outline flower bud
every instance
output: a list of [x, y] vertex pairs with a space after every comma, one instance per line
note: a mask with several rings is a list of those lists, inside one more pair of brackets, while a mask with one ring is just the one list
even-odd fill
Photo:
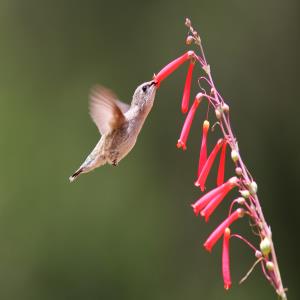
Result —
[[189, 18], [186, 18], [185, 22], [185, 26], [190, 27], [191, 27], [191, 22]]
[[210, 65], [205, 65], [201, 68], [205, 71], [206, 74], [210, 75], [211, 72]]
[[271, 249], [271, 243], [269, 239], [270, 238], [265, 237], [261, 242], [260, 245], [260, 249], [263, 255], [266, 256], [270, 253]]
[[239, 197], [238, 199], [237, 197], [237, 203], [241, 205], [244, 205], [245, 203], [245, 199], [243, 197]]
[[187, 54], [189, 58], [194, 57], [195, 57], [195, 55], [194, 51], [191, 50], [187, 52]]
[[231, 185], [236, 186], [238, 185], [239, 179], [237, 177], [233, 177], [228, 180], [228, 181]]
[[229, 107], [225, 102], [222, 106], [222, 111], [228, 113], [229, 111]]
[[239, 160], [239, 155], [237, 151], [236, 150], [232, 150], [231, 153], [231, 157], [234, 162], [237, 162], [238, 158]]
[[255, 195], [257, 192], [257, 188], [258, 188], [256, 183], [257, 182], [253, 181], [249, 184], [249, 191], [251, 195]]
[[215, 111], [216, 117], [219, 121], [221, 119], [222, 115], [222, 110], [220, 108], [216, 108]]
[[187, 35], [186, 41], [186, 45], [191, 45], [193, 43], [194, 39], [190, 34], [188, 37]]
[[269, 261], [266, 263], [266, 268], [270, 271], [274, 271], [274, 266], [273, 262]]
[[262, 257], [262, 253], [258, 250], [256, 250], [255, 255], [256, 259], [257, 257], [258, 259]]
[[241, 208], [239, 208], [236, 210], [238, 213], [239, 218], [242, 218], [244, 216], [245, 212], [245, 210]]
[[243, 198], [248, 198], [250, 196], [250, 192], [247, 190], [241, 190], [240, 193]]
[[195, 98], [200, 102], [202, 100], [203, 94], [204, 93], [199, 92], [196, 96]]
[[238, 166], [235, 170], [236, 175], [241, 176], [242, 174], [242, 169], [239, 167]]

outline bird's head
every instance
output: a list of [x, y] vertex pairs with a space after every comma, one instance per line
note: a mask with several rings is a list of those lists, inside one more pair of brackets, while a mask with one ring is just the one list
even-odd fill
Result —
[[154, 100], [157, 88], [157, 84], [153, 79], [152, 81], [146, 82], [138, 86], [134, 93], [132, 101], [132, 106], [137, 106], [141, 109], [145, 107], [150, 108], [152, 107]]

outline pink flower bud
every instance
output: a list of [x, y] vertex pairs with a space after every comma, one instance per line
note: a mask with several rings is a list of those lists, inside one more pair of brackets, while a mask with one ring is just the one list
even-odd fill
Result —
[[242, 170], [240, 167], [236, 167], [235, 169], [235, 173], [239, 176], [241, 176], [243, 171]]
[[193, 36], [189, 35], [188, 37], [187, 35], [186, 41], [186, 45], [191, 45], [192, 44], [194, 40]]

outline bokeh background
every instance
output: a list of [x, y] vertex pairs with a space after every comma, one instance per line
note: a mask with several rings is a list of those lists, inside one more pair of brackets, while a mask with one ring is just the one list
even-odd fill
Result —
[[[220, 242], [211, 254], [204, 251], [201, 243], [226, 214], [228, 205], [225, 201], [208, 224], [194, 217], [190, 204], [201, 195], [193, 186], [201, 135], [201, 125], [206, 109], [205, 103], [193, 126], [187, 152], [178, 151], [175, 146], [184, 119], [180, 113], [180, 103], [187, 66], [181, 68], [163, 83], [157, 94], [155, 105], [133, 151], [116, 169], [107, 165], [69, 185], [68, 178], [98, 141], [99, 133], [87, 114], [89, 88], [97, 82], [114, 89], [121, 99], [129, 102], [136, 85], [149, 79], [167, 63], [186, 51], [184, 19], [189, 16], [201, 35], [217, 86], [231, 106], [232, 123], [244, 158], [258, 183], [260, 197], [266, 217], [271, 224], [284, 284], [288, 287], [290, 299], [298, 299], [299, 271], [299, 166], [299, 37], [299, 0], [239, 1], [186, 0], [182, 1], [108, 1], [0, 0], [0, 104], [0, 149], [1, 161], [0, 184], [0, 298], [4, 300], [123, 299], [276, 299], [276, 295], [258, 268], [241, 287], [238, 283], [254, 261], [251, 251], [237, 240], [232, 241], [231, 253], [233, 286], [229, 292], [224, 292], [221, 274], [221, 249]], [[233, 226], [234, 232], [241, 232], [255, 243], [246, 220]], [[217, 129], [210, 137], [210, 148], [221, 134]], [[214, 186], [215, 170], [209, 177], [208, 188]], [[233, 169], [228, 167], [228, 177]], [[193, 94], [197, 91], [194, 81]]]

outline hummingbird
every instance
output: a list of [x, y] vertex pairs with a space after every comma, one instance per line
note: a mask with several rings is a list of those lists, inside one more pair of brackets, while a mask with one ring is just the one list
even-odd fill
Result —
[[101, 135], [101, 138], [95, 147], [75, 173], [68, 178], [72, 183], [80, 174], [89, 172], [107, 163], [111, 165], [115, 166], [131, 151], [135, 144], [138, 136], [148, 115], [152, 108], [154, 101], [156, 92], [158, 85], [157, 81], [153, 80], [148, 82], [143, 83], [136, 88], [132, 98], [131, 105], [118, 100], [117, 96], [110, 90], [102, 86], [98, 85], [91, 89], [89, 105], [89, 112], [92, 119], [96, 125]]

